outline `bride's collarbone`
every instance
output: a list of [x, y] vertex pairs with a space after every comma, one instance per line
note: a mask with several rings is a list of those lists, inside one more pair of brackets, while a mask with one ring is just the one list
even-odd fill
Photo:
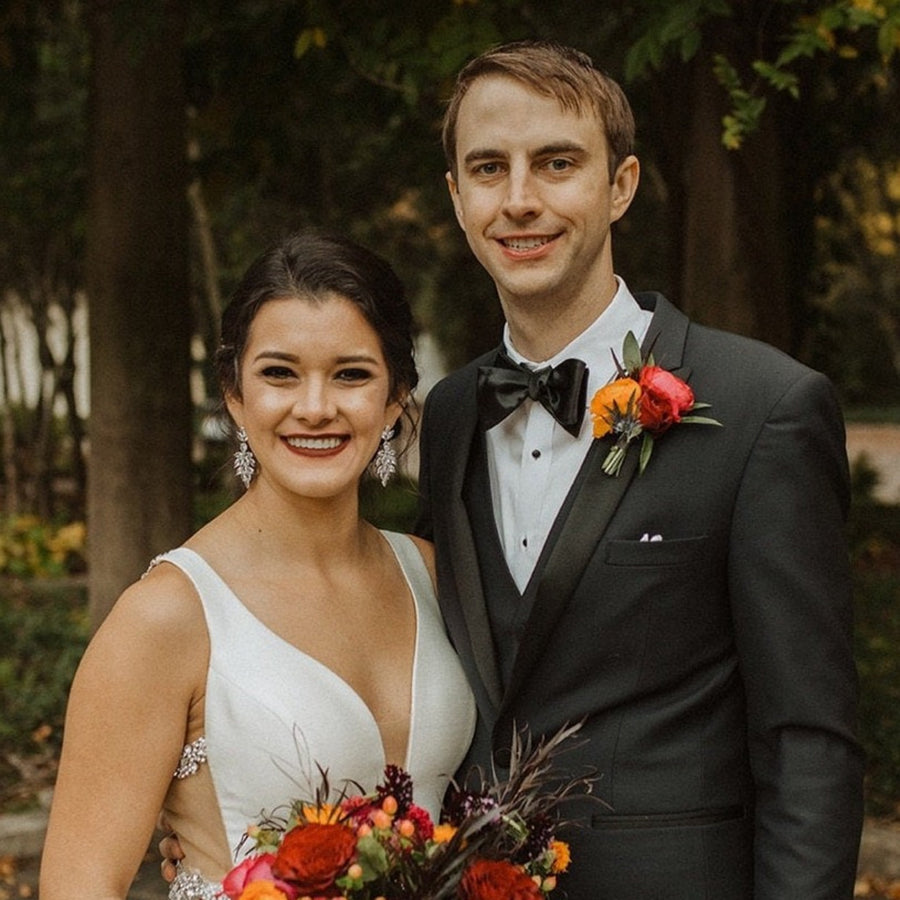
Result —
[[415, 640], [416, 614], [414, 601], [404, 577], [369, 578], [355, 577], [322, 578], [308, 572], [289, 577], [262, 576], [241, 578], [235, 586], [235, 592], [251, 613], [272, 631], [301, 650], [317, 658], [334, 653], [350, 653], [357, 659], [386, 653], [402, 660], [405, 650], [411, 655]]

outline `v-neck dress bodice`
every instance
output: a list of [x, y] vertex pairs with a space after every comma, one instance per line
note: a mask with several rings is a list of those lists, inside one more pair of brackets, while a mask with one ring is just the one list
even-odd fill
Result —
[[[325, 665], [284, 640], [252, 614], [197, 552], [181, 547], [159, 558], [180, 568], [194, 584], [202, 604], [209, 635], [210, 655], [204, 706], [205, 767], [208, 772], [232, 860], [220, 860], [224, 870], [238, 857], [234, 853], [248, 824], [258, 821], [261, 811], [274, 811], [293, 798], [314, 797], [321, 780], [319, 768], [327, 769], [329, 782], [335, 794], [350, 780], [368, 792], [381, 780], [386, 762], [381, 733], [372, 712], [354, 689]], [[416, 604], [416, 630], [409, 731], [405, 767], [413, 778], [416, 802], [436, 816], [450, 779], [464, 757], [474, 730], [475, 706], [465, 675], [447, 638], [428, 571], [414, 542], [405, 535], [382, 531], [397, 558]], [[225, 871], [210, 871], [210, 860], [222, 858], [203, 846], [211, 826], [207, 809], [194, 815], [187, 796], [198, 789], [191, 778], [173, 781], [167, 806], [175, 812], [177, 830], [187, 851], [186, 866], [192, 866], [190, 847], [197, 847], [206, 861], [202, 867], [205, 877], [221, 878]]]

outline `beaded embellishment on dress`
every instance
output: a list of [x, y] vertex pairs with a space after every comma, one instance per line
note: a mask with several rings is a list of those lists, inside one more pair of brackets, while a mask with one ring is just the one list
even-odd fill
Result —
[[183, 779], [195, 774], [201, 765], [207, 762], [207, 745], [205, 736], [201, 736], [191, 743], [184, 746], [179, 763], [173, 775], [175, 779]]
[[164, 558], [165, 554], [157, 554], [150, 562], [147, 568], [140, 577], [142, 579], [152, 571]]
[[222, 900], [222, 885], [207, 880], [198, 873], [180, 867], [176, 878], [170, 883], [168, 896], [169, 900]]

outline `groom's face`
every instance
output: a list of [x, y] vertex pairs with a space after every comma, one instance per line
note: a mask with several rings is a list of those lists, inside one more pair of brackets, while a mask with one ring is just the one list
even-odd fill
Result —
[[631, 156], [620, 167], [611, 185], [609, 177], [609, 154], [603, 126], [594, 113], [566, 109], [553, 97], [543, 95], [509, 76], [492, 74], [474, 81], [460, 104], [456, 130], [456, 175], [446, 175], [457, 218], [476, 257], [493, 278], [505, 308], [526, 306], [563, 297], [569, 299], [607, 292], [611, 270], [610, 226], [628, 207], [637, 183], [637, 161]]

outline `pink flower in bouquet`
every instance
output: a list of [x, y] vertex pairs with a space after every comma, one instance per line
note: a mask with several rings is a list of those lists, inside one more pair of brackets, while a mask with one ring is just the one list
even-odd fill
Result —
[[272, 865], [275, 860], [275, 854], [267, 853], [259, 856], [248, 858], [236, 866], [227, 874], [222, 883], [224, 893], [232, 900], [241, 900], [242, 896], [250, 884], [257, 882], [267, 882], [284, 895], [289, 900], [294, 900], [298, 895], [297, 890], [274, 875]]

